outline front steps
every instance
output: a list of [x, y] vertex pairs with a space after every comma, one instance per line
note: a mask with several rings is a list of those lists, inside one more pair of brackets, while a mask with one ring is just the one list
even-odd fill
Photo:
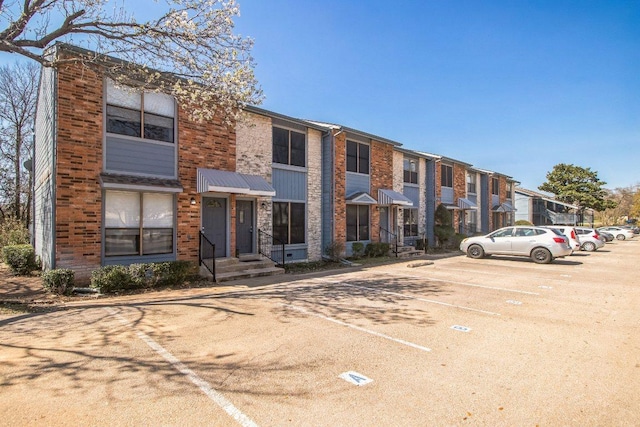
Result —
[[[256, 277], [276, 275], [284, 273], [284, 269], [277, 267], [275, 263], [269, 259], [257, 254], [242, 255], [238, 258], [231, 257], [225, 258], [215, 258], [216, 268], [216, 281], [219, 282]], [[204, 266], [200, 266], [200, 275], [209, 279], [213, 276]]]
[[409, 258], [421, 256], [426, 253], [422, 250], [418, 250], [413, 246], [407, 246], [403, 245], [397, 247], [397, 253], [394, 247], [391, 251], [391, 256], [396, 256], [399, 258]]

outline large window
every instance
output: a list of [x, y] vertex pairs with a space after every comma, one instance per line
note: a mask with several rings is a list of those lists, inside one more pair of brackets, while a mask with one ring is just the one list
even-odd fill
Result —
[[127, 90], [117, 87], [113, 81], [107, 79], [106, 131], [109, 133], [164, 142], [173, 143], [175, 136], [175, 103], [173, 98], [165, 94]]
[[112, 191], [105, 191], [105, 216], [104, 220], [105, 234], [105, 256], [134, 256], [173, 253], [174, 222], [174, 195], [164, 193], [147, 193]]
[[418, 184], [418, 179], [417, 160], [413, 159], [404, 159], [403, 164], [404, 174], [403, 178], [405, 183]]
[[286, 244], [296, 244], [305, 243], [305, 203], [273, 202], [273, 237]]
[[477, 190], [476, 189], [476, 181], [477, 179], [476, 174], [471, 173], [467, 173], [467, 192], [470, 194], [476, 194]]
[[347, 171], [365, 174], [369, 174], [370, 152], [370, 147], [366, 144], [353, 141], [347, 140]]
[[273, 150], [272, 161], [275, 163], [305, 167], [306, 163], [306, 141], [305, 134], [277, 127], [273, 127], [272, 131], [273, 137]]
[[347, 216], [346, 220], [347, 224], [347, 241], [362, 241], [369, 240], [369, 205], [347, 205], [346, 210]]
[[407, 209], [405, 208], [403, 212], [404, 226], [404, 237], [414, 237], [418, 236], [418, 209], [416, 208]]
[[507, 199], [511, 199], [512, 198], [513, 188], [513, 182], [509, 181], [507, 181], [506, 186], [506, 197]]
[[491, 194], [494, 195], [499, 195], [499, 178], [492, 178], [491, 183]]
[[453, 187], [453, 167], [449, 165], [442, 164], [441, 167], [441, 186], [444, 187]]

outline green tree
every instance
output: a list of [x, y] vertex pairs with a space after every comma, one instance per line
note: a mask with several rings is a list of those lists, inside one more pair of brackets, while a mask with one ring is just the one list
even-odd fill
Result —
[[637, 188], [636, 189], [634, 195], [633, 193], [632, 203], [629, 214], [629, 217], [635, 219], [640, 219], [640, 185], [635, 187]]
[[451, 213], [444, 204], [439, 204], [436, 209], [435, 214], [435, 221], [434, 232], [439, 241], [441, 245], [445, 245], [455, 234], [455, 230], [452, 224], [453, 220]]
[[548, 192], [554, 194], [557, 199], [563, 202], [579, 206], [582, 209], [587, 208], [591, 208], [597, 211], [602, 211], [609, 208], [613, 208], [617, 205], [616, 202], [608, 198], [607, 190], [602, 187], [607, 184], [598, 178], [597, 173], [589, 168], [585, 168], [569, 164], [560, 163], [554, 166], [552, 171], [548, 172], [546, 176], [547, 181], [538, 187], [542, 191]]

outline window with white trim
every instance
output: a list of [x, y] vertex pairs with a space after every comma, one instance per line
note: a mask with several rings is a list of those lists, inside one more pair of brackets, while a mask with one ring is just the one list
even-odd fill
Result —
[[272, 159], [273, 163], [304, 167], [306, 164], [306, 137], [304, 133], [273, 126], [272, 131], [273, 146], [272, 153]]
[[467, 193], [472, 194], [476, 194], [476, 186], [477, 178], [476, 174], [471, 173], [467, 173]]
[[125, 89], [116, 85], [112, 80], [107, 79], [106, 129], [107, 133], [122, 135], [161, 142], [174, 143], [175, 139], [175, 103], [174, 98], [166, 94]]
[[174, 225], [174, 216], [175, 206], [173, 194], [161, 193], [149, 193], [118, 191], [107, 190], [105, 194], [105, 212], [104, 216], [105, 238], [105, 256], [136, 256], [162, 254], [168, 254], [173, 252]]
[[404, 237], [414, 237], [418, 236], [418, 208], [405, 208], [403, 211], [404, 233]]
[[370, 148], [368, 144], [360, 143], [351, 140], [347, 140], [346, 145], [346, 152], [347, 172], [354, 172], [364, 174], [369, 174], [370, 154]]
[[405, 183], [418, 184], [418, 168], [416, 159], [411, 159], [405, 158], [403, 162], [403, 179]]
[[305, 229], [306, 207], [305, 203], [281, 202], [273, 202], [273, 209], [272, 213], [273, 223], [273, 237], [286, 244], [300, 244], [305, 243]]
[[370, 239], [369, 230], [370, 229], [369, 225], [370, 217], [369, 212], [370, 210], [369, 205], [361, 205], [351, 204], [346, 206], [347, 239], [347, 241], [365, 241]]

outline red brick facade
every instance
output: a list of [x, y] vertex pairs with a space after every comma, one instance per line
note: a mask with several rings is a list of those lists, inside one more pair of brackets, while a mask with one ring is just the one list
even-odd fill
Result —
[[334, 183], [335, 187], [334, 192], [334, 241], [339, 242], [346, 242], [346, 134], [342, 132], [335, 135], [335, 166]]
[[[102, 190], [99, 180], [103, 167], [103, 104], [103, 75], [77, 64], [63, 67], [57, 72], [57, 119], [55, 227], [55, 260], [57, 268], [70, 268], [76, 270], [76, 278], [80, 281], [88, 279], [91, 271], [100, 267], [102, 246]], [[184, 112], [179, 110], [177, 115], [178, 141], [178, 179], [185, 190], [177, 196], [177, 258], [181, 260], [198, 261], [198, 235], [200, 228], [200, 195], [196, 192], [197, 167], [235, 171], [236, 154], [235, 131], [222, 124], [220, 120], [204, 123], [197, 123], [189, 120]], [[230, 233], [231, 253], [235, 253], [235, 198], [230, 196]], [[196, 198], [196, 205], [191, 205], [191, 198]]]
[[[371, 194], [374, 198], [378, 198], [378, 190], [383, 189], [393, 189], [393, 145], [383, 143], [376, 141], [372, 141], [371, 144], [370, 164]], [[371, 212], [371, 226], [370, 239], [375, 242], [379, 241], [380, 218], [379, 211], [372, 207]]]

